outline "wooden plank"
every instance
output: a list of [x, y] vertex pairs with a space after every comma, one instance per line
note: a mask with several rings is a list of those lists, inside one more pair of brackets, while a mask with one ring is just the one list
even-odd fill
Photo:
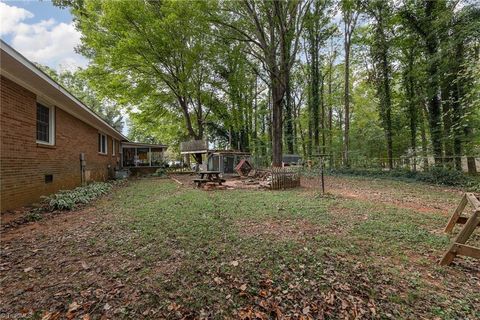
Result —
[[473, 233], [477, 226], [480, 221], [480, 211], [475, 211], [468, 219], [464, 226], [457, 236], [454, 242], [456, 243], [463, 244], [467, 241], [471, 234]]
[[473, 193], [466, 193], [466, 198], [467, 196], [468, 200], [475, 210], [480, 210], [480, 202], [477, 198]]
[[455, 250], [458, 255], [473, 257], [473, 258], [480, 259], [480, 248], [478, 248], [471, 246], [463, 244], [455, 244]]
[[181, 185], [183, 185], [183, 183], [177, 179], [172, 177], [169, 178], [175, 181], [175, 182]]
[[454, 244], [452, 244], [448, 249], [440, 261], [439, 264], [443, 266], [445, 265], [449, 265], [452, 263], [456, 256], [456, 252], [452, 249], [454, 249]]
[[[468, 217], [464, 217], [463, 216], [459, 217], [456, 223], [459, 224], [464, 224], [468, 221]], [[479, 227], [480, 227], [480, 223], [476, 226]]]
[[447, 224], [444, 230], [445, 233], [451, 233], [461, 214], [465, 208], [467, 204], [467, 196], [468, 195], [464, 194], [459, 204], [452, 215]]
[[480, 222], [480, 211], [474, 211], [474, 212], [467, 221], [443, 257], [440, 262], [440, 265], [448, 265], [452, 263], [458, 253], [457, 250], [459, 245], [464, 245], [468, 239], [474, 231]]

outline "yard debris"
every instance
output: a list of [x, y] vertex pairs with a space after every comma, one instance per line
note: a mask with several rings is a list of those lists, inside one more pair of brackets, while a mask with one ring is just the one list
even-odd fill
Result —
[[49, 311], [45, 312], [41, 319], [42, 320], [57, 320], [61, 318], [61, 316], [60, 312], [47, 312]]
[[89, 268], [86, 262], [85, 261], [81, 261], [82, 268], [85, 270], [88, 270]]
[[243, 177], [248, 176], [251, 171], [253, 170], [253, 166], [250, 161], [246, 159], [242, 159], [237, 165], [234, 169], [238, 174], [239, 176]]
[[68, 307], [68, 312], [74, 312], [81, 308], [81, 307], [78, 303], [74, 301], [74, 302], [71, 303]]

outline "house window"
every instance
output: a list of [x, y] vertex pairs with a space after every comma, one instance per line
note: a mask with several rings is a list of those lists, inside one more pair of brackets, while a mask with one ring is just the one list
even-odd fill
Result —
[[102, 154], [107, 154], [107, 139], [106, 135], [99, 133], [98, 136], [98, 152]]
[[46, 175], [45, 176], [45, 183], [52, 183], [53, 181], [53, 176], [52, 174], [48, 174]]
[[54, 130], [55, 126], [54, 121], [54, 107], [48, 107], [37, 102], [37, 107], [36, 130], [36, 139], [38, 143], [48, 144], [53, 145], [54, 143]]

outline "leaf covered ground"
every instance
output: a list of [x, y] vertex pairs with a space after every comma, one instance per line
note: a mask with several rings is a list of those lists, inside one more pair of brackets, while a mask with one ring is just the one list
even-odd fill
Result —
[[[327, 197], [317, 193], [318, 180], [303, 180], [302, 188], [286, 191], [232, 190], [204, 191], [166, 179], [146, 179], [133, 181], [88, 207], [10, 229], [2, 233], [0, 272], [0, 318], [13, 319], [133, 319], [195, 319], [199, 318], [278, 319], [478, 319], [480, 315], [480, 261], [459, 257], [450, 268], [436, 265], [451, 239], [441, 232], [450, 214], [459, 201], [461, 192], [422, 184], [373, 179], [327, 177]], [[480, 245], [478, 230], [470, 244]]]

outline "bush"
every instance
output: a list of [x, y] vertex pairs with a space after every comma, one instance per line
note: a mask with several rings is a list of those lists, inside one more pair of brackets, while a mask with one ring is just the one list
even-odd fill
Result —
[[155, 173], [151, 174], [153, 175], [151, 176], [162, 177], [166, 176], [166, 172], [167, 173], [165, 168], [163, 167], [158, 168], [155, 172]]
[[98, 197], [107, 193], [113, 186], [109, 183], [100, 182], [96, 182], [86, 186], [78, 187], [72, 190], [63, 190], [53, 195], [44, 198], [47, 206], [50, 210], [72, 210], [76, 205], [81, 204], [86, 204]]
[[418, 180], [423, 181], [428, 183], [444, 185], [457, 186], [461, 186], [465, 185], [468, 179], [462, 172], [455, 170], [450, 170], [438, 167], [435, 167], [430, 170], [419, 175]]
[[[402, 180], [419, 181], [431, 184], [448, 186], [461, 187], [471, 191], [480, 192], [480, 179], [477, 177], [473, 177], [466, 175], [460, 171], [448, 169], [440, 167], [433, 167], [429, 171], [421, 172], [417, 171], [417, 172], [404, 169], [385, 170], [371, 169], [362, 169], [342, 168], [329, 170], [331, 174], [362, 176], [380, 178], [392, 178]], [[318, 171], [317, 169], [316, 173], [318, 176]]]

